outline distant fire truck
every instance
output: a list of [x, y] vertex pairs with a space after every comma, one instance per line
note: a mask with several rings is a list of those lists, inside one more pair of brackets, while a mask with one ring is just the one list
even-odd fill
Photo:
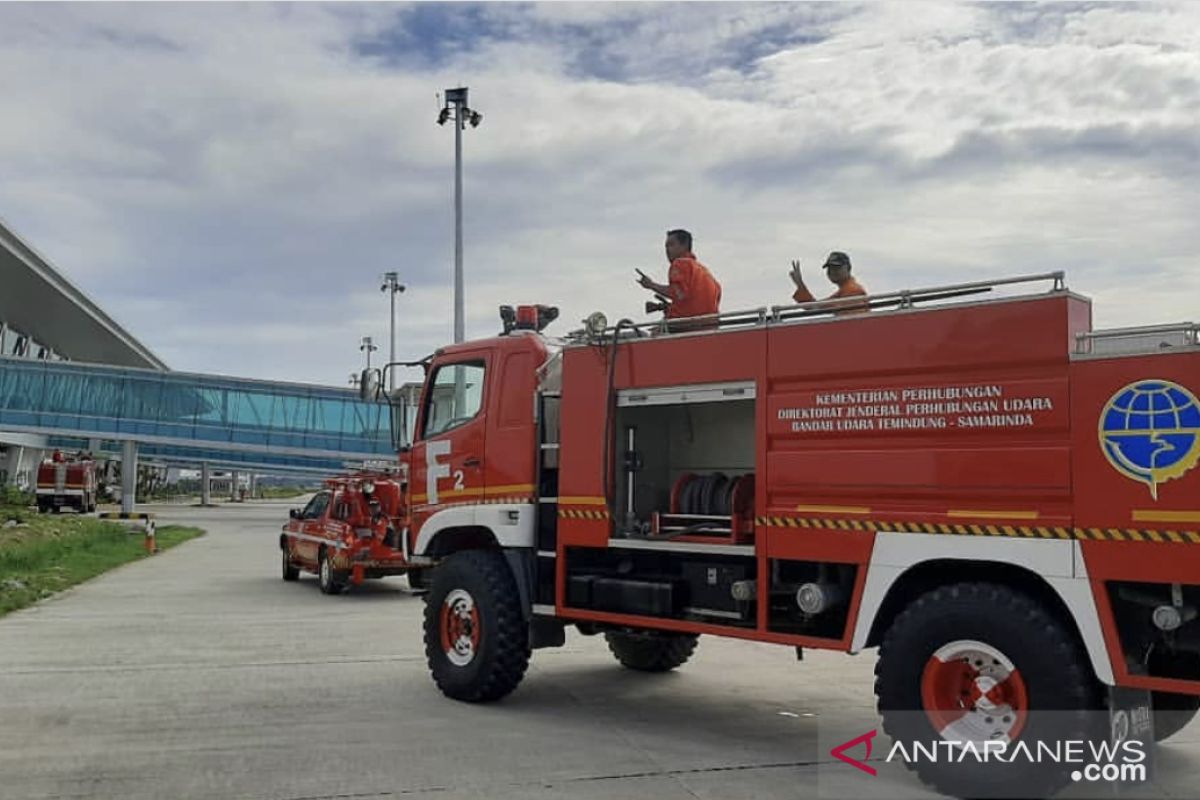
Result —
[[57, 450], [53, 457], [43, 460], [39, 465], [37, 474], [36, 499], [38, 510], [42, 513], [51, 512], [58, 513], [63, 507], [72, 508], [81, 513], [95, 512], [97, 506], [98, 488], [96, 462], [86, 454], [65, 456]]
[[370, 472], [331, 478], [303, 509], [293, 509], [279, 539], [282, 564], [282, 578], [286, 581], [298, 580], [301, 569], [317, 574], [320, 590], [327, 594], [340, 594], [348, 585], [359, 585], [366, 579], [408, 574], [413, 588], [422, 588], [420, 569], [413, 569], [402, 553], [396, 521], [401, 501], [401, 482], [395, 474]]
[[[442, 693], [463, 701], [493, 701], [517, 688], [533, 649], [563, 644], [565, 626], [604, 636], [618, 661], [634, 670], [663, 671], [687, 662], [702, 634], [853, 653], [878, 646], [876, 693], [886, 732], [896, 738], [1031, 742], [1084, 733], [1086, 711], [1107, 708], [1119, 691], [1153, 703], [1156, 739], [1175, 733], [1200, 708], [1200, 347], [1194, 325], [1093, 332], [1090, 300], [1065, 290], [1061, 273], [873, 296], [867, 313], [833, 314], [837, 302], [784, 306], [687, 321], [684, 329], [590, 317], [585, 328], [556, 343], [539, 334], [554, 310], [537, 306], [503, 309], [504, 335], [445, 347], [419, 363], [427, 369], [411, 444], [401, 435], [400, 461], [409, 470], [395, 510], [407, 562], [434, 569], [423, 625], [428, 664]], [[1067, 779], [1013, 768], [997, 779], [1051, 791]], [[934, 762], [914, 766], [923, 779], [951, 793], [967, 791]], [[378, 396], [383, 374], [363, 374], [364, 397]], [[983, 296], [1004, 285], [1017, 296]]]

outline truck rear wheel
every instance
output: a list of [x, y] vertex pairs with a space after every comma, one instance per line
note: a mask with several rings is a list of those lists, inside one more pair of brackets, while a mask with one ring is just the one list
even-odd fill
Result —
[[[884, 729], [895, 742], [915, 751], [915, 745], [938, 747], [941, 742], [972, 742], [980, 753], [988, 742], [1023, 742], [1036, 753], [1039, 741], [1052, 748], [1067, 740], [1108, 739], [1099, 684], [1073, 632], [1038, 600], [1009, 586], [985, 583], [962, 583], [933, 589], [915, 600], [899, 614], [884, 638], [875, 671], [875, 689]], [[1071, 781], [1069, 766], [1014, 759], [1008, 761], [971, 759], [915, 759], [905, 762], [925, 783], [949, 795], [961, 797], [1014, 796], [1047, 797]]]
[[470, 550], [456, 553], [437, 567], [432, 576], [432, 587], [425, 600], [424, 637], [427, 660], [435, 682], [445, 696], [469, 702], [488, 702], [504, 697], [518, 686], [526, 670], [531, 652], [527, 626], [521, 612], [518, 588], [504, 556], [494, 551]]
[[699, 636], [691, 634], [670, 634], [615, 632], [610, 631], [604, 634], [610, 650], [620, 663], [627, 668], [645, 672], [664, 672], [669, 671], [687, 662], [696, 649]]
[[322, 593], [333, 595], [339, 594], [345, 589], [345, 583], [336, 573], [331, 560], [323, 548], [319, 553], [318, 576], [319, 587]]

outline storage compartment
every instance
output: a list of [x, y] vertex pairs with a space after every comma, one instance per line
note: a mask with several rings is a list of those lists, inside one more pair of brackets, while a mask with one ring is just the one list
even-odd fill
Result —
[[[768, 607], [768, 628], [771, 632], [802, 635], [833, 639], [841, 639], [845, 633], [858, 569], [858, 565], [820, 562], [770, 560], [770, 593]], [[801, 603], [802, 595], [807, 610]]]
[[756, 559], [750, 555], [729, 556], [694, 552], [612, 548], [568, 548], [566, 552], [567, 576], [567, 607], [642, 616], [690, 620], [744, 627], [754, 626]]
[[665, 580], [649, 580], [614, 578], [596, 578], [592, 583], [592, 607], [596, 610], [648, 616], [665, 617], [673, 616], [677, 608], [676, 601], [678, 595], [676, 582]]
[[[748, 619], [751, 615], [752, 577], [755, 571], [752, 565], [743, 563], [698, 562], [685, 562], [682, 566], [682, 574], [689, 591], [686, 612], [692, 616], [724, 618], [738, 620]], [[735, 587], [739, 583], [750, 593], [744, 600], [735, 599]]]
[[[671, 394], [667, 389], [651, 393], [621, 392], [615, 417], [617, 535], [675, 538], [695, 537], [733, 542], [747, 541], [753, 537], [753, 473], [755, 466], [755, 404], [753, 383], [722, 388], [694, 387]], [[735, 514], [735, 497], [742, 513]]]
[[568, 578], [567, 585], [566, 602], [568, 606], [579, 608], [592, 608], [592, 585], [596, 579], [596, 575], [572, 575]]

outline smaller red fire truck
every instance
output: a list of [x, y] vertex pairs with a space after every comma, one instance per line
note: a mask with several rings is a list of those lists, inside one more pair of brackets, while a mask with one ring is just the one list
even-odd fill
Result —
[[420, 578], [404, 558], [395, 521], [400, 501], [401, 483], [397, 476], [381, 472], [369, 472], [331, 478], [303, 509], [291, 509], [289, 522], [284, 526], [279, 539], [282, 556], [282, 578], [286, 581], [297, 581], [301, 570], [317, 574], [321, 591], [326, 594], [340, 594], [349, 584], [360, 585], [363, 580], [408, 574], [412, 588], [420, 588]]
[[97, 504], [98, 487], [95, 461], [85, 454], [67, 457], [57, 450], [51, 458], [43, 460], [38, 468], [36, 492], [38, 510], [42, 513], [51, 512], [57, 513], [64, 507], [73, 508], [80, 513], [95, 512]]

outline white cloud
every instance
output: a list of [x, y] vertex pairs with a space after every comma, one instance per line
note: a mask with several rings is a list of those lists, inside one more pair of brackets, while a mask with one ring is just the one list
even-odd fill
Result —
[[564, 331], [592, 309], [637, 317], [645, 294], [631, 283], [633, 266], [663, 272], [661, 240], [666, 227], [691, 227], [701, 256], [724, 282], [727, 309], [784, 302], [789, 293], [786, 262], [801, 256], [813, 271], [828, 249], [848, 249], [866, 285], [877, 290], [1066, 267], [1073, 287], [1097, 298], [1096, 321], [1108, 325], [1194, 318], [1200, 143], [1200, 13], [1195, 6], [701, 4], [463, 5], [9, 5], [0, 7], [0, 90], [15, 113], [0, 128], [0, 213], [174, 368], [342, 384], [360, 362], [359, 336], [387, 337], [386, 297], [377, 292], [377, 274], [398, 268], [412, 287], [401, 297], [403, 356], [424, 354], [450, 337], [452, 131], [434, 125], [436, 91], [464, 82], [486, 120], [465, 134], [469, 333], [494, 332], [498, 303], [531, 300], [561, 304]]

